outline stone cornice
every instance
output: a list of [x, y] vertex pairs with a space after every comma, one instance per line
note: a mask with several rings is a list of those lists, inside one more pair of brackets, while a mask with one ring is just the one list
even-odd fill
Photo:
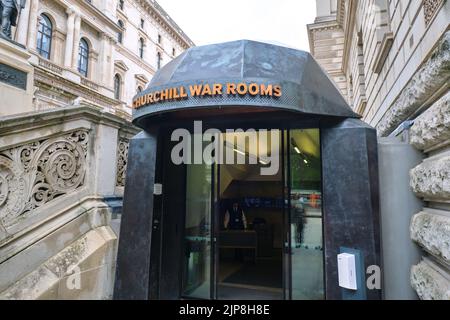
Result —
[[[83, 16], [83, 21], [85, 22], [98, 31], [105, 32], [105, 24], [109, 28], [112, 34], [116, 33], [120, 31], [120, 27], [116, 23], [116, 22], [111, 19], [107, 16], [101, 11], [93, 5], [87, 1], [83, 0], [75, 0], [78, 6], [83, 9], [89, 13], [87, 16]], [[56, 0], [64, 7], [70, 10], [72, 5], [65, 0]], [[78, 12], [78, 9], [73, 11]], [[92, 17], [97, 18], [93, 20]]]
[[115, 46], [115, 50], [129, 59], [134, 63], [143, 68], [151, 74], [154, 75], [156, 71], [150, 64], [146, 62], [121, 44], [119, 44]]
[[314, 57], [314, 33], [329, 30], [342, 30], [341, 26], [338, 24], [336, 20], [326, 20], [328, 21], [317, 22], [310, 24], [307, 25], [307, 30], [310, 48], [311, 53]]
[[136, 74], [135, 77], [137, 80], [145, 84], [146, 84], [150, 81], [149, 80], [145, 75], [141, 74]]
[[338, 0], [337, 3], [337, 12], [336, 19], [339, 25], [343, 25], [345, 17], [345, 9], [346, 1], [348, 2], [352, 2], [352, 0]]
[[[0, 123], [0, 137], [6, 133], [9, 135], [23, 131], [28, 131], [36, 129], [79, 119], [85, 119], [97, 123], [107, 124], [128, 133], [137, 134], [140, 130], [129, 122], [123, 118], [108, 112], [103, 111], [92, 107], [84, 106], [76, 106], [72, 107], [57, 108], [48, 110], [43, 110], [25, 113], [2, 117]], [[39, 118], [39, 122], [35, 120]]]
[[50, 72], [40, 67], [36, 66], [35, 69], [35, 82], [39, 82], [51, 86], [69, 93], [73, 95], [82, 97], [91, 100], [96, 103], [102, 106], [110, 108], [116, 106], [120, 105], [120, 102], [116, 100], [103, 95], [92, 89], [88, 87], [73, 82], [63, 77]]
[[123, 72], [125, 72], [129, 70], [129, 69], [126, 65], [122, 60], [117, 60], [114, 62], [114, 66]]
[[410, 80], [400, 92], [390, 107], [382, 117], [377, 125], [378, 134], [381, 136], [387, 136], [398, 126], [404, 121], [415, 115], [418, 111], [423, 110], [431, 105], [435, 101], [430, 101], [431, 97], [435, 96], [435, 93], [441, 90], [448, 91], [450, 75], [448, 71], [450, 64], [450, 31], [447, 31], [439, 41], [427, 60], [414, 74]]
[[195, 46], [193, 42], [182, 30], [155, 0], [136, 0], [142, 7], [146, 9], [155, 20], [158, 23], [167, 31], [171, 34], [171, 36], [177, 40], [184, 49]]
[[342, 66], [342, 71], [345, 73], [348, 64], [348, 60], [350, 55], [349, 53], [351, 46], [351, 42], [353, 38], [354, 28], [356, 13], [356, 9], [358, 4], [352, 0], [347, 0], [347, 8], [348, 12], [345, 11], [345, 5], [342, 15], [342, 25], [344, 33], [344, 48]]

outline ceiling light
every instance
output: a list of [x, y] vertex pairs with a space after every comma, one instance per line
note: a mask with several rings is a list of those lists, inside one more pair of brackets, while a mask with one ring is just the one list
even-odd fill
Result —
[[246, 153], [238, 149], [234, 148], [234, 151], [242, 155], [246, 156]]

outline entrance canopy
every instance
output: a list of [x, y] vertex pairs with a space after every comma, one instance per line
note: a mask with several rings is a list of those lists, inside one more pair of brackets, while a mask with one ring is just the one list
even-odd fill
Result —
[[244, 108], [260, 108], [260, 110], [278, 110], [297, 112], [306, 114], [350, 118], [360, 117], [351, 110], [336, 87], [309, 53], [276, 45], [246, 40], [230, 42], [190, 48], [156, 73], [146, 90], [138, 94], [133, 101], [133, 122], [139, 126], [142, 120], [158, 114], [196, 108], [219, 109], [225, 107], [237, 108], [237, 113]]

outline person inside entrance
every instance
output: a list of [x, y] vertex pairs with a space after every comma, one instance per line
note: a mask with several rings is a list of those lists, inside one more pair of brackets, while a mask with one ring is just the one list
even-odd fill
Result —
[[224, 228], [227, 230], [246, 230], [247, 228], [247, 222], [245, 214], [238, 202], [234, 202], [231, 209], [226, 211], [224, 219]]

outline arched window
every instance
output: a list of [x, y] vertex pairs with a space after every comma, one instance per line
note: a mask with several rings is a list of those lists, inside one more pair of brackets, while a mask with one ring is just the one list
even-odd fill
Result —
[[51, 47], [52, 36], [53, 26], [50, 20], [45, 14], [41, 14], [39, 21], [37, 40], [37, 50], [40, 55], [46, 59], [50, 59], [50, 55]]
[[143, 58], [144, 56], [144, 47], [145, 43], [143, 38], [140, 38], [139, 41], [139, 54], [140, 58]]
[[88, 75], [89, 55], [89, 46], [86, 40], [82, 38], [80, 41], [79, 45], [78, 62], [78, 71], [85, 77], [89, 76]]
[[161, 63], [162, 57], [160, 52], [158, 52], [157, 55], [157, 69], [160, 69], [161, 67]]
[[114, 77], [114, 95], [115, 99], [120, 100], [121, 96], [121, 79], [120, 75], [116, 74]]
[[124, 0], [119, 0], [118, 3], [119, 8], [122, 10], [124, 9]]
[[118, 42], [121, 43], [123, 42], [123, 32], [124, 24], [122, 20], [118, 20], [118, 26], [119, 26], [121, 30], [118, 33]]

